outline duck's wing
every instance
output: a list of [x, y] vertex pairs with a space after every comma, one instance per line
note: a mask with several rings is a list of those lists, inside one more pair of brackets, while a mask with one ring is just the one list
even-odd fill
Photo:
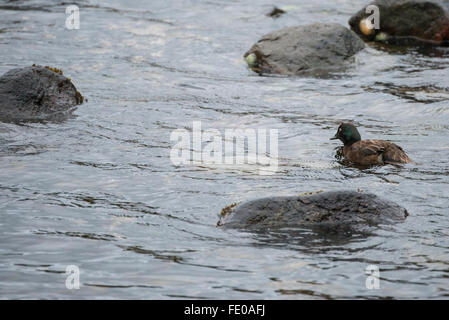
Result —
[[393, 143], [389, 143], [385, 150], [383, 154], [383, 158], [385, 163], [395, 164], [400, 163], [412, 163], [412, 161], [407, 155], [401, 147]]
[[366, 165], [400, 164], [403, 163], [413, 163], [400, 146], [390, 142], [382, 140], [362, 140], [355, 143], [345, 150], [344, 147], [344, 155], [351, 161], [357, 164]]
[[364, 140], [362, 144], [360, 144], [360, 153], [364, 156], [370, 156], [377, 155], [375, 156], [382, 154], [385, 150], [385, 146], [382, 145], [384, 144], [379, 143], [375, 140]]
[[384, 145], [375, 140], [363, 140], [355, 143], [350, 147], [345, 155], [350, 160], [355, 163], [363, 165], [378, 165], [383, 164], [383, 160], [382, 155], [385, 151]]
[[389, 164], [410, 163], [412, 162], [410, 158], [409, 158], [401, 147], [393, 143], [387, 141], [381, 140], [372, 140], [374, 143], [382, 147], [383, 151], [382, 152], [382, 159], [384, 163]]

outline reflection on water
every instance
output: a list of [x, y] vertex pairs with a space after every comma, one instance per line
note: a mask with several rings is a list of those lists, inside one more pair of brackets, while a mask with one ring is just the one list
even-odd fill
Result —
[[[401, 298], [448, 298], [449, 243], [448, 222], [449, 142], [448, 118], [449, 58], [446, 48], [403, 48], [371, 44], [356, 56], [351, 69], [325, 77], [260, 77], [247, 69], [242, 56], [262, 35], [281, 27], [316, 22], [334, 22], [346, 25], [349, 16], [366, 2], [361, 0], [306, 2], [288, 1], [278, 6], [288, 12], [275, 19], [265, 16], [272, 8], [272, 2], [220, 1], [110, 1], [107, 5], [93, 0], [80, 1], [81, 30], [65, 31], [65, 2], [33, 1], [0, 1], [0, 73], [34, 63], [62, 68], [88, 100], [73, 113], [77, 116], [64, 122], [30, 123], [0, 123], [0, 296], [4, 298], [202, 298], [268, 299]], [[254, 233], [216, 228], [220, 209], [231, 203], [272, 195], [292, 195], [308, 191], [341, 189], [365, 190], [398, 203], [411, 213], [403, 224], [336, 233], [310, 229]], [[203, 129], [258, 128], [279, 129], [279, 172], [264, 177], [246, 167], [175, 166], [170, 162], [171, 132], [177, 129], [192, 130], [192, 121], [202, 121]], [[339, 143], [328, 140], [342, 121], [353, 121], [365, 139], [386, 139], [401, 145], [417, 164], [359, 169], [345, 165], [338, 156]], [[365, 266], [373, 264], [380, 266], [381, 290], [365, 289]], [[65, 288], [66, 266], [77, 265], [80, 269], [81, 289], [75, 292]]]
[[392, 83], [388, 83], [376, 82], [373, 87], [366, 87], [365, 89], [369, 92], [379, 92], [388, 93], [407, 100], [411, 102], [425, 103], [429, 103], [447, 101], [449, 98], [449, 90], [446, 88], [440, 88], [432, 85], [428, 86], [408, 87], [410, 86], [397, 86]]

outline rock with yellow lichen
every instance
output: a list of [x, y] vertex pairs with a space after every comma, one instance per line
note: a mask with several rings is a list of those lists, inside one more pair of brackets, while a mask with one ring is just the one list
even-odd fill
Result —
[[[350, 18], [349, 23], [351, 29], [359, 35], [366, 41], [375, 41], [390, 44], [418, 46], [424, 45], [445, 46], [449, 45], [449, 16], [445, 8], [449, 6], [449, 1], [443, 0], [377, 0], [368, 4]], [[378, 7], [379, 11], [378, 29], [374, 24], [374, 11], [365, 9], [372, 4]]]
[[404, 220], [408, 215], [407, 210], [393, 202], [382, 199], [373, 194], [356, 191], [343, 191], [323, 192], [319, 191], [315, 193], [302, 193], [298, 196], [280, 197], [270, 197], [251, 201], [238, 205], [234, 204], [224, 209], [217, 225], [221, 227], [257, 230], [261, 230], [315, 226], [339, 227], [348, 226], [353, 227], [360, 226], [397, 223]]
[[33, 65], [28, 67], [12, 69], [0, 77], [0, 121], [7, 122], [35, 121], [44, 120], [64, 120], [69, 116], [76, 106], [83, 103], [84, 98], [72, 83], [70, 79], [64, 76], [62, 70], [46, 66]]

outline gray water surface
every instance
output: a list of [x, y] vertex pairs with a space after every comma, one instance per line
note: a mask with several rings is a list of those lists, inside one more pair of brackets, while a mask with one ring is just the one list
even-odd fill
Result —
[[[427, 51], [408, 49], [387, 50], [371, 46], [359, 53], [348, 71], [327, 77], [261, 77], [248, 70], [241, 56], [264, 34], [286, 26], [319, 22], [335, 22], [347, 26], [349, 16], [366, 4], [364, 0], [282, 1], [275, 4], [289, 12], [276, 20], [264, 15], [272, 9], [273, 1], [229, 1], [207, 0], [185, 1], [78, 1], [81, 21], [80, 30], [65, 30], [67, 2], [46, 0], [26, 1], [0, 1], [0, 73], [34, 63], [62, 68], [88, 100], [75, 111], [76, 117], [62, 123], [0, 123], [0, 298], [155, 299], [187, 298], [230, 299], [449, 298], [449, 76], [449, 52], [446, 48]], [[406, 207], [410, 215], [404, 223], [376, 228], [371, 233], [341, 237], [316, 235], [311, 231], [276, 234], [225, 230], [215, 227], [222, 208], [232, 203], [273, 195], [293, 195], [308, 191], [342, 189], [369, 191]], [[252, 128], [279, 129], [279, 171], [272, 175], [260, 175], [251, 166], [175, 165], [170, 161], [171, 134], [175, 129], [192, 128], [193, 121], [201, 121], [203, 129]], [[329, 141], [341, 121], [355, 121], [363, 138], [387, 139], [401, 145], [416, 163], [400, 168], [389, 166], [362, 170], [343, 166], [335, 158], [336, 141]], [[369, 264], [380, 267], [380, 289], [367, 290], [365, 269]], [[81, 289], [66, 289], [66, 266], [79, 266]]]

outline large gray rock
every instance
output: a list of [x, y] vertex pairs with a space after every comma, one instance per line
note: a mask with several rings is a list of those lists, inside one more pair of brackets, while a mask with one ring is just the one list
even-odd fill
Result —
[[223, 209], [218, 226], [230, 228], [240, 228], [254, 230], [264, 230], [276, 228], [289, 228], [315, 226], [339, 227], [346, 226], [354, 227], [358, 225], [367, 226], [382, 224], [389, 224], [404, 220], [408, 215], [407, 210], [390, 201], [382, 199], [373, 194], [350, 191], [336, 191], [305, 195], [282, 197], [272, 197], [254, 200], [238, 205], [233, 205]]
[[52, 68], [32, 65], [34, 66], [14, 69], [9, 71], [0, 77], [0, 121], [17, 121], [40, 120], [49, 119], [53, 117], [60, 119], [66, 116], [73, 107], [82, 103], [84, 99], [72, 83], [70, 79], [63, 76], [61, 70]]
[[264, 36], [248, 51], [244, 55], [249, 66], [252, 70], [261, 74], [266, 73], [289, 75], [296, 75], [311, 72], [317, 72], [338, 70], [345, 66], [346, 60], [364, 48], [364, 44], [356, 34], [350, 30], [338, 24], [325, 24], [318, 23], [309, 25], [292, 27], [285, 28], [268, 34]]
[[[350, 18], [349, 23], [351, 29], [361, 36], [365, 41], [377, 41], [403, 45], [448, 45], [449, 37], [449, 17], [446, 9], [449, 5], [447, 0], [434, 1], [418, 0], [376, 0], [363, 8]], [[372, 15], [365, 10], [368, 5], [376, 5], [379, 9], [380, 25], [380, 29], [370, 29], [364, 26], [363, 20]]]

